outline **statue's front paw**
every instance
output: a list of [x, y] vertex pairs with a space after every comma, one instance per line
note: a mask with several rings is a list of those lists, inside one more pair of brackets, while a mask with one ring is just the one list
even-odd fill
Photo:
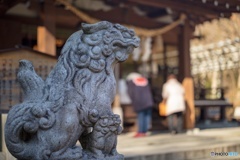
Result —
[[111, 155], [105, 157], [104, 160], [124, 160], [124, 156], [123, 155], [116, 152], [115, 154]]
[[62, 151], [62, 150], [52, 153], [50, 157], [50, 160], [80, 160], [82, 157], [82, 149], [80, 147], [74, 146], [73, 148], [69, 148], [65, 151]]
[[103, 154], [102, 150], [95, 148], [90, 148], [92, 149], [84, 150], [83, 154], [83, 158], [81, 159], [86, 160], [90, 160], [88, 159], [95, 160], [101, 160], [105, 159], [105, 155]]

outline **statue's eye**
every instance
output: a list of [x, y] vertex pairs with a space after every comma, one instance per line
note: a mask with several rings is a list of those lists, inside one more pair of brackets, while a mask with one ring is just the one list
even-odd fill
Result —
[[117, 34], [117, 31], [111, 31], [112, 34]]
[[131, 38], [131, 36], [128, 32], [124, 32], [122, 33], [124, 38]]
[[128, 33], [131, 35], [132, 38], [135, 34], [134, 31], [130, 29]]

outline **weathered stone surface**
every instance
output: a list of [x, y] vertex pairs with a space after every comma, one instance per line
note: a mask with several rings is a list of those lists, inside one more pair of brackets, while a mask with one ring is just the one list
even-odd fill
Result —
[[[5, 127], [5, 140], [8, 148], [12, 155], [21, 160], [69, 160], [92, 159], [123, 159], [123, 155], [119, 154], [116, 149], [117, 141], [117, 136], [122, 130], [120, 126], [121, 121], [118, 115], [113, 114], [111, 110], [111, 105], [115, 95], [116, 84], [113, 72], [113, 67], [117, 62], [121, 62], [127, 60], [128, 56], [139, 43], [139, 39], [135, 37], [134, 32], [118, 24], [114, 24], [105, 21], [94, 24], [82, 24], [82, 30], [75, 33], [69, 38], [64, 47], [60, 56], [57, 64], [44, 82], [35, 72], [33, 66], [30, 61], [24, 60], [20, 61], [20, 66], [18, 74], [18, 79], [22, 87], [25, 97], [24, 102], [15, 106], [10, 110]], [[80, 141], [81, 147], [75, 145], [77, 141]]]

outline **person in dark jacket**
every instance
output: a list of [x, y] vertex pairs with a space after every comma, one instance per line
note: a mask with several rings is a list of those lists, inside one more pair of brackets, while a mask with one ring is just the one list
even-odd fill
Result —
[[146, 133], [150, 127], [151, 119], [151, 115], [153, 104], [153, 99], [149, 84], [147, 79], [140, 74], [136, 73], [132, 73], [127, 77], [128, 93], [131, 99], [133, 108], [136, 113], [137, 113], [138, 125], [138, 133], [134, 136], [137, 137], [141, 137], [146, 136]]

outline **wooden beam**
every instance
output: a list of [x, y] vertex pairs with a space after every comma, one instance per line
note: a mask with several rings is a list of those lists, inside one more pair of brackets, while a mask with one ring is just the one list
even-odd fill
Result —
[[218, 3], [221, 4], [226, 4], [227, 3], [231, 6], [235, 6], [239, 5], [240, 7], [240, 1], [238, 0], [218, 0]]
[[197, 6], [198, 5], [191, 5], [191, 3], [184, 3], [181, 1], [177, 0], [173, 1], [175, 0], [125, 0], [128, 2], [145, 5], [155, 7], [166, 8], [170, 8], [177, 11], [186, 12], [190, 14], [204, 15], [210, 18], [215, 18], [219, 17], [219, 13], [215, 11], [211, 10], [206, 7], [205, 8]]
[[[218, 4], [219, 5], [215, 6], [214, 1], [208, 1], [208, 0], [204, 3], [201, 1], [196, 1], [188, 0], [184, 3], [186, 3], [190, 4], [194, 6], [198, 6], [202, 8], [208, 8], [208, 9], [216, 12], [220, 14], [221, 13], [225, 13], [240, 12], [240, 11], [237, 10], [237, 5], [239, 5], [240, 7], [240, 2], [238, 1], [239, 2], [235, 1], [237, 0], [231, 1], [226, 0], [228, 1], [223, 0], [225, 1], [218, 0]], [[226, 4], [230, 5], [229, 6], [229, 8], [226, 7]]]
[[43, 23], [42, 19], [41, 19], [38, 17], [33, 18], [31, 17], [26, 17], [14, 15], [5, 15], [1, 17], [1, 19], [15, 21], [15, 22], [19, 22], [23, 24], [36, 25], [43, 25]]
[[62, 8], [55, 8], [56, 10], [56, 25], [58, 26], [74, 29], [80, 29], [78, 28], [77, 27], [82, 21], [82, 20], [70, 11], [68, 10], [66, 10]]
[[0, 15], [1, 15], [5, 14], [8, 9], [19, 3], [24, 2], [26, 1], [24, 0], [0, 0]]
[[164, 23], [158, 22], [149, 18], [145, 16], [141, 16], [135, 13], [130, 7], [128, 8], [117, 7], [109, 11], [101, 11], [103, 10], [95, 11], [83, 11], [95, 18], [103, 20], [107, 20], [115, 23], [119, 23], [132, 25], [145, 28], [152, 29], [159, 28], [164, 26], [168, 24]]
[[189, 22], [192, 28], [195, 28], [195, 26], [204, 22], [212, 20], [213, 19], [209, 19], [203, 16], [191, 15], [188, 17], [189, 21]]
[[[82, 22], [81, 19], [71, 12], [72, 11], [67, 10], [63, 7], [55, 6], [57, 5], [53, 4], [55, 12], [55, 16], [56, 24], [57, 27], [62, 27], [67, 28], [76, 29], [77, 26]], [[34, 0], [31, 0], [31, 1], [29, 9], [34, 11], [38, 13], [39, 17], [42, 19], [44, 19], [44, 14], [42, 9], [43, 7], [39, 4], [40, 3]], [[51, 2], [50, 0], [49, 2]]]
[[[57, 13], [59, 13], [56, 17], [56, 27], [58, 27], [63, 28], [76, 30], [78, 28], [76, 28], [81, 22], [81, 20], [73, 14], [71, 12], [67, 11], [62, 13], [66, 13], [65, 15], [61, 15], [58, 11]], [[22, 23], [23, 24], [31, 25], [42, 26], [43, 24], [43, 19], [39, 18], [41, 17], [37, 17], [31, 18], [33, 17], [27, 17], [12, 15], [5, 15], [0, 18], [3, 20], [9, 20]]]

